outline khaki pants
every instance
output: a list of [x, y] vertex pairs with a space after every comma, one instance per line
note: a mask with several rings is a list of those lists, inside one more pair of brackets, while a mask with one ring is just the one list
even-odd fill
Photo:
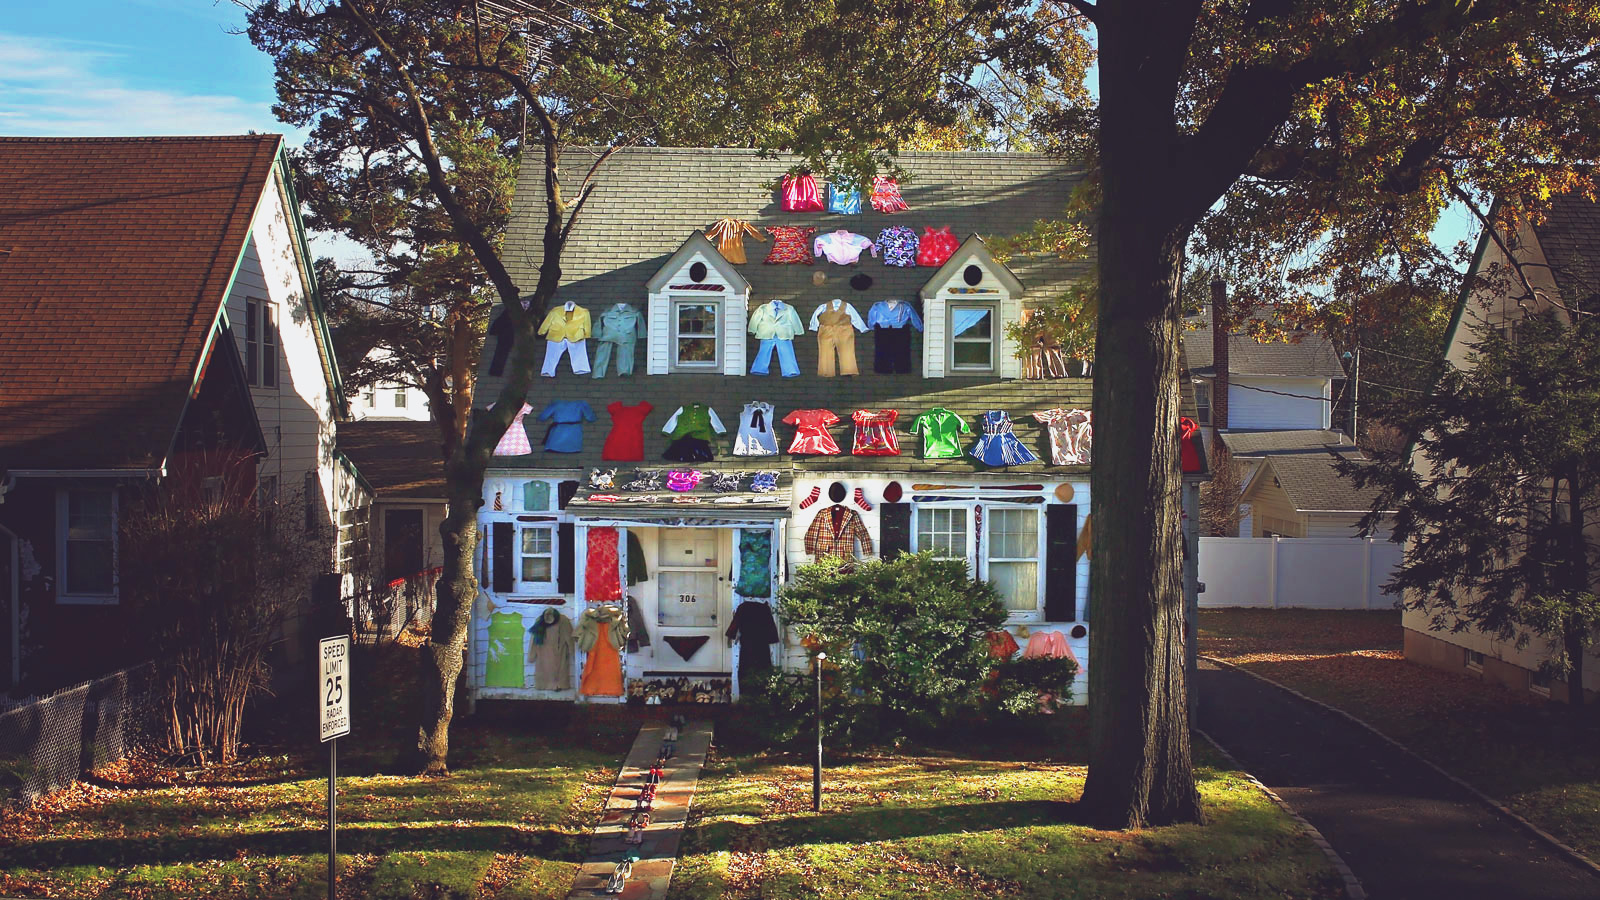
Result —
[[[842, 324], [832, 325], [822, 325], [817, 332], [819, 353], [818, 376], [831, 377], [837, 375], [859, 375], [855, 352], [855, 329], [847, 322]], [[835, 364], [835, 352], [837, 352], [837, 372]]]

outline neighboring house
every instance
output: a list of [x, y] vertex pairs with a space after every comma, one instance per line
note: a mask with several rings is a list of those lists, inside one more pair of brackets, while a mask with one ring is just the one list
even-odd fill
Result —
[[[1574, 194], [1553, 197], [1548, 218], [1539, 225], [1524, 224], [1515, 234], [1503, 234], [1498, 241], [1487, 231], [1481, 236], [1446, 339], [1445, 359], [1458, 369], [1471, 365], [1471, 348], [1488, 329], [1512, 334], [1525, 312], [1560, 308], [1567, 301], [1581, 299], [1591, 302], [1600, 292], [1600, 206]], [[1403, 615], [1405, 657], [1412, 660], [1451, 671], [1464, 672], [1508, 687], [1565, 702], [1572, 687], [1565, 682], [1547, 679], [1537, 672], [1547, 653], [1540, 640], [1534, 639], [1521, 649], [1473, 630], [1430, 630], [1428, 614], [1407, 609]], [[1600, 655], [1592, 648], [1584, 666], [1584, 689], [1591, 700], [1600, 693]], [[1519, 263], [1526, 285], [1510, 270], [1507, 248]]]
[[[532, 413], [515, 424], [533, 452], [493, 457], [480, 506], [482, 592], [475, 611], [469, 681], [478, 697], [615, 701], [613, 696], [539, 687], [549, 676], [578, 685], [586, 654], [572, 652], [543, 674], [530, 662], [530, 628], [550, 609], [573, 621], [619, 585], [632, 600], [629, 622], [650, 644], [621, 652], [627, 691], [634, 695], [688, 683], [701, 697], [726, 698], [742, 654], [761, 654], [792, 668], [804, 666], [804, 650], [791, 642], [731, 644], [725, 635], [741, 603], [769, 605], [795, 570], [830, 549], [870, 557], [925, 550], [968, 561], [971, 572], [995, 585], [1009, 611], [1008, 628], [1021, 645], [1033, 634], [1059, 632], [1080, 662], [1087, 664], [1088, 557], [1078, 550], [1089, 512], [1089, 466], [1050, 464], [1051, 441], [1034, 412], [1089, 409], [1090, 379], [1027, 381], [1003, 326], [1088, 275], [1093, 261], [1029, 255], [998, 263], [980, 237], [1018, 233], [1037, 220], [1060, 216], [1083, 173], [1053, 158], [1033, 154], [906, 153], [899, 160], [914, 177], [903, 189], [910, 209], [899, 214], [782, 212], [771, 188], [794, 161], [741, 150], [623, 149], [607, 162], [563, 257], [563, 280], [555, 301], [587, 310], [596, 326], [615, 304], [630, 304], [644, 316], [631, 377], [576, 375], [564, 357], [554, 378], [537, 377], [526, 398]], [[748, 323], [769, 300], [792, 304], [804, 322], [837, 298], [867, 319], [874, 302], [896, 299], [917, 309], [926, 330], [909, 334], [908, 365], [899, 375], [874, 372], [875, 332], [854, 335], [859, 376], [820, 376], [818, 332], [809, 329], [794, 340], [799, 376], [749, 375], [761, 346]], [[948, 227], [961, 244], [941, 267], [892, 267], [866, 254], [854, 265], [763, 265], [772, 244], [744, 238], [749, 263], [733, 264], [702, 233], [724, 216], [761, 227], [810, 226], [821, 235], [843, 228], [876, 241], [887, 226]], [[960, 435], [961, 458], [926, 460], [914, 421], [941, 407], [977, 432], [987, 410], [1008, 412], [1020, 440], [1042, 460], [998, 469], [964, 455], [975, 435]], [[841, 455], [790, 455], [795, 427], [775, 425], [778, 456], [730, 456], [747, 403], [771, 403], [767, 424], [800, 410], [829, 409], [841, 422], [830, 429]], [[542, 173], [531, 158], [524, 167], [505, 247], [514, 278], [531, 291], [540, 238]], [[709, 405], [728, 430], [714, 439], [714, 462], [666, 462], [664, 426], [681, 406]], [[609, 409], [651, 403], [642, 425], [643, 462], [606, 462], [601, 449], [613, 427]], [[892, 409], [900, 455], [852, 455], [852, 413]], [[576, 452], [546, 452], [542, 413], [551, 402], [585, 403], [598, 421], [570, 425], [556, 440], [582, 435]], [[694, 470], [701, 482], [688, 491], [624, 489], [643, 473]], [[480, 405], [493, 401], [504, 382], [486, 351], [477, 389]], [[1193, 547], [1197, 474], [1185, 478], [1186, 543]], [[587, 152], [568, 151], [574, 185], [593, 159]], [[772, 473], [771, 491], [754, 491], [754, 473]], [[1089, 694], [1090, 674], [1073, 688], [1079, 703]], [[725, 494], [711, 486], [719, 474], [734, 480]]]
[[[370, 585], [360, 587], [381, 603], [378, 607], [364, 609], [357, 604], [357, 616], [367, 628], [384, 627], [392, 631], [432, 609], [434, 580], [443, 560], [443, 547], [439, 527], [448, 509], [438, 427], [430, 422], [362, 420], [339, 423], [339, 448], [352, 460], [373, 490], [371, 521], [372, 568]], [[387, 622], [376, 622], [382, 612], [389, 613]], [[393, 607], [380, 605], [392, 601]]]
[[[1248, 528], [1250, 537], [1281, 537], [1304, 538], [1325, 537], [1348, 538], [1361, 537], [1358, 522], [1372, 507], [1377, 495], [1376, 488], [1359, 488], [1349, 479], [1341, 477], [1334, 467], [1332, 455], [1325, 451], [1319, 453], [1285, 453], [1264, 457], [1257, 475], [1242, 494], [1241, 504], [1249, 507], [1249, 521], [1242, 526], [1241, 532]], [[1386, 537], [1387, 528], [1380, 526], [1371, 537]]]
[[[1290, 455], [1295, 456], [1306, 455], [1326, 458], [1331, 453], [1360, 455], [1360, 451], [1342, 430], [1239, 431], [1217, 432], [1238, 470], [1241, 494], [1248, 491], [1263, 461], [1270, 457]], [[1246, 528], [1241, 527], [1241, 535], [1248, 536]]]
[[[416, 386], [386, 381], [367, 386], [357, 391], [351, 402], [351, 418], [358, 421], [369, 420], [431, 422], [430, 406], [426, 393]], [[381, 348], [375, 348], [368, 355], [368, 359], [381, 359], [389, 356], [389, 352]]]
[[[244, 458], [243, 469], [205, 473], [265, 502], [291, 503], [277, 524], [303, 534], [309, 553], [304, 582], [308, 596], [315, 576], [339, 570], [363, 554], [365, 487], [335, 447], [333, 425], [346, 411], [301, 228], [281, 136], [255, 135], [209, 138], [0, 139], [0, 415], [0, 598], [6, 609], [6, 678], [41, 689], [116, 668], [138, 651], [123, 646], [117, 551], [118, 518], [130, 498], [154, 482]], [[295, 640], [283, 641], [290, 660], [300, 651]]]
[[1184, 342], [1196, 395], [1197, 420], [1200, 425], [1230, 431], [1331, 430], [1335, 381], [1346, 377], [1332, 343], [1317, 333], [1302, 333], [1297, 340], [1260, 343], [1247, 334], [1231, 333], [1224, 338], [1213, 326], [1213, 306], [1208, 303], [1199, 316], [1188, 320], [1201, 328], [1184, 332]]

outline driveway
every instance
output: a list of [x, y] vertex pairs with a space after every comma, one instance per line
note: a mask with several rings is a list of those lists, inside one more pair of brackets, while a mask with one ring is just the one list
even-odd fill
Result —
[[1593, 900], [1600, 897], [1600, 878], [1570, 861], [1429, 769], [1347, 722], [1252, 677], [1202, 660], [1197, 678], [1198, 725], [1319, 829], [1353, 870], [1374, 900], [1425, 900], [1431, 898], [1502, 900]]

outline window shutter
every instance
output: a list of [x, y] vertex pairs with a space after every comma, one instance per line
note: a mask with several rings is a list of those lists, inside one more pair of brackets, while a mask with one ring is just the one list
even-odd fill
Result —
[[570, 501], [574, 498], [579, 487], [579, 482], [574, 480], [561, 481], [558, 486], [558, 509], [565, 509]]
[[1045, 602], [1044, 606], [1045, 620], [1051, 622], [1067, 622], [1076, 620], [1077, 505], [1054, 504], [1046, 507]]
[[[575, 589], [575, 525], [571, 522], [562, 522], [557, 524], [557, 545], [558, 564], [557, 583], [558, 591], [564, 594], [572, 593]], [[561, 486], [564, 494], [568, 483], [576, 486], [576, 482], [565, 482]], [[565, 496], [562, 501], [565, 506]]]
[[894, 559], [900, 552], [910, 552], [910, 504], [903, 502], [887, 503], [880, 503], [880, 530], [879, 541], [881, 558], [885, 560]]
[[492, 526], [493, 590], [498, 593], [512, 593], [515, 580], [514, 563], [515, 538], [513, 525], [508, 522], [495, 522]]

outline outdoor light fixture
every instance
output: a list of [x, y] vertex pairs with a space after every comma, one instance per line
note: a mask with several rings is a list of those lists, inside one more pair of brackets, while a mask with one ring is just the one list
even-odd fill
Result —
[[815, 722], [817, 743], [813, 771], [813, 812], [820, 812], [822, 799], [822, 755], [823, 751], [822, 738], [823, 733], [822, 716], [822, 665], [826, 658], [825, 652], [820, 652], [816, 655], [814, 664], [816, 688]]

